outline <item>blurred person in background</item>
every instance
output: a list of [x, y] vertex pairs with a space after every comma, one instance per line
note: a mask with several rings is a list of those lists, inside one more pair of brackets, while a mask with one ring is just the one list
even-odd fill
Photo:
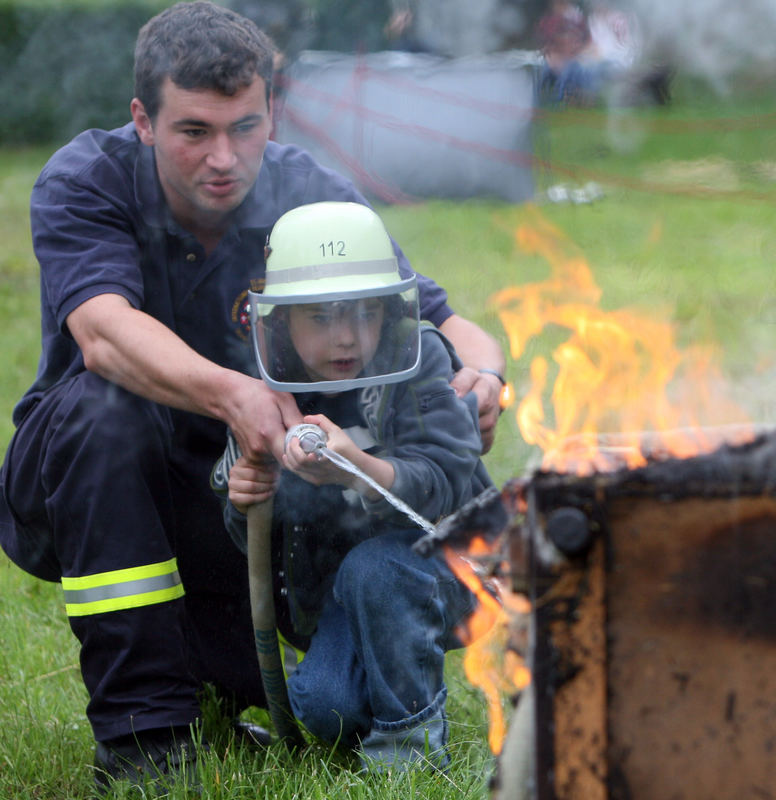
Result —
[[400, 51], [414, 53], [432, 53], [432, 48], [419, 37], [416, 30], [415, 13], [412, 3], [401, 0], [394, 0], [392, 13], [384, 28], [384, 33], [390, 49]]
[[538, 20], [536, 32], [538, 42], [543, 58], [543, 63], [539, 78], [539, 89], [542, 97], [556, 103], [573, 101], [590, 88], [587, 74], [582, 63], [584, 56], [590, 45], [590, 33], [584, 13], [578, 5], [568, 0], [551, 0], [549, 10]]

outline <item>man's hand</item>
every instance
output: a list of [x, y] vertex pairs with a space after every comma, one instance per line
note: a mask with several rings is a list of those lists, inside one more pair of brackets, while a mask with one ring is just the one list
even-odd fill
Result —
[[496, 425], [500, 412], [499, 400], [502, 386], [495, 374], [483, 373], [477, 371], [484, 368], [503, 374], [505, 364], [502, 350], [495, 338], [470, 321], [454, 314], [440, 325], [439, 329], [452, 343], [465, 367], [457, 373], [451, 383], [460, 397], [473, 390], [478, 399], [480, 427], [484, 453], [489, 451], [494, 442]]
[[478, 399], [479, 426], [483, 445], [483, 453], [487, 453], [491, 448], [494, 442], [496, 425], [501, 412], [500, 399], [502, 384], [495, 375], [488, 373], [480, 373], [468, 367], [464, 367], [454, 375], [451, 384], [459, 397], [465, 396], [468, 392], [473, 391]]
[[229, 400], [225, 402], [227, 412], [225, 419], [236, 439], [248, 463], [256, 465], [269, 461], [280, 461], [283, 456], [286, 431], [303, 420], [292, 394], [282, 392], [277, 392], [267, 387], [263, 381], [245, 376], [241, 376], [243, 380], [235, 381]]

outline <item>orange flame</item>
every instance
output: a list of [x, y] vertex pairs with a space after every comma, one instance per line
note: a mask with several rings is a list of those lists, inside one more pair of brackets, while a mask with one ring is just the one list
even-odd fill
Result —
[[458, 637], [466, 647], [463, 663], [465, 674], [470, 683], [482, 691], [488, 704], [489, 726], [489, 746], [494, 754], [500, 754], [506, 733], [506, 727], [502, 704], [502, 695], [527, 687], [530, 682], [530, 673], [517, 653], [508, 648], [511, 621], [518, 615], [527, 615], [531, 609], [528, 600], [510, 592], [493, 580], [486, 588], [472, 564], [470, 558], [491, 553], [493, 549], [482, 539], [474, 537], [467, 557], [449, 547], [444, 551], [449, 565], [458, 578], [477, 598], [477, 606], [474, 612], [457, 630]]
[[507, 382], [502, 388], [499, 397], [499, 405], [501, 410], [503, 411], [510, 407], [513, 403], [515, 398], [514, 389], [511, 383]]
[[[524, 253], [541, 255], [551, 266], [551, 275], [546, 281], [503, 289], [493, 297], [509, 340], [512, 358], [521, 358], [529, 342], [551, 324], [569, 330], [570, 336], [553, 353], [556, 375], [551, 394], [554, 422], [546, 422], [545, 392], [551, 367], [545, 357], [535, 356], [530, 367], [530, 383], [515, 413], [524, 441], [539, 446], [544, 452], [543, 468], [582, 473], [624, 466], [641, 467], [652, 452], [687, 458], [709, 448], [712, 444], [699, 422], [746, 422], [744, 412], [721, 398], [714, 388], [722, 383], [710, 349], [692, 348], [683, 353], [676, 346], [673, 326], [669, 322], [628, 309], [605, 312], [598, 305], [601, 295], [587, 262], [567, 238], [533, 209], [533, 220], [516, 228], [515, 238]], [[645, 452], [645, 432], [661, 432], [650, 438], [649, 452]]]
[[[534, 209], [526, 208], [533, 219], [517, 228], [514, 236], [523, 253], [540, 255], [550, 264], [551, 274], [545, 281], [504, 289], [493, 296], [515, 360], [523, 356], [529, 343], [552, 325], [569, 331], [568, 337], [552, 354], [554, 366], [542, 355], [531, 359], [529, 384], [516, 408], [516, 418], [524, 440], [543, 449], [543, 468], [576, 473], [642, 466], [650, 455], [692, 456], [732, 438], [750, 438], [752, 431], [747, 425], [722, 432], [701, 428], [700, 422], [746, 423], [746, 416], [719, 391], [722, 384], [711, 348], [678, 349], [671, 323], [627, 309], [606, 312], [598, 306], [602, 296], [586, 260], [569, 240]], [[446, 557], [456, 576], [477, 596], [477, 609], [457, 633], [467, 647], [463, 665], [468, 680], [486, 695], [490, 720], [489, 743], [494, 754], [500, 753], [506, 733], [501, 697], [530, 684], [530, 673], [511, 642], [515, 621], [531, 613], [529, 601], [489, 579], [487, 588], [471, 563], [481, 556], [493, 557], [495, 547], [476, 537], [465, 555], [447, 548]], [[508, 383], [500, 396], [502, 410], [512, 405], [518, 392]], [[555, 374], [553, 386], [548, 389], [552, 369]], [[547, 421], [549, 405], [552, 411], [552, 422]]]

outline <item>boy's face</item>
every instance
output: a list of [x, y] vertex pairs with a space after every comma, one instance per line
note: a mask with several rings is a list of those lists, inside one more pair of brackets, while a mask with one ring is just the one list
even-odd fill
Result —
[[311, 380], [342, 380], [356, 378], [373, 358], [378, 346], [384, 315], [383, 302], [378, 298], [366, 298], [360, 300], [294, 305], [289, 308], [288, 324], [291, 341]]

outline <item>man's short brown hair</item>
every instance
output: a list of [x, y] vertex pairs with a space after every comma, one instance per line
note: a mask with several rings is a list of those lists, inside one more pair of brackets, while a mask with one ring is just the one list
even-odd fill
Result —
[[240, 89], [250, 85], [257, 75], [265, 81], [268, 103], [272, 83], [274, 46], [271, 40], [250, 20], [230, 10], [204, 0], [179, 2], [150, 19], [140, 30], [135, 49], [135, 95], [142, 103], [149, 118], [154, 119], [160, 110], [162, 85], [167, 77], [180, 89], [210, 89], [230, 96]]

